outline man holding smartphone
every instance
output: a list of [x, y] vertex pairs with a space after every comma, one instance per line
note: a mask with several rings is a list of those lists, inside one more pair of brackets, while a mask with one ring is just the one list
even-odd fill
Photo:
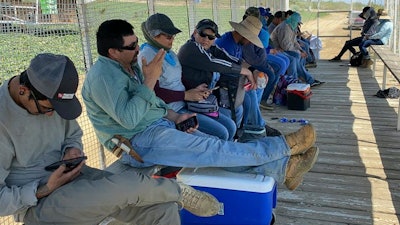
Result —
[[[219, 202], [208, 193], [197, 191], [186, 185], [165, 178], [155, 179], [141, 174], [130, 168], [118, 175], [86, 166], [84, 160], [77, 164], [72, 159], [83, 157], [82, 131], [75, 119], [82, 113], [82, 107], [75, 95], [78, 86], [79, 78], [73, 62], [67, 56], [42, 53], [33, 58], [28, 69], [6, 81], [0, 88], [0, 216], [13, 215], [17, 222], [22, 222], [26, 225], [67, 224], [91, 225], [97, 224], [107, 217], [112, 217], [131, 224], [164, 224], [173, 225], [180, 224], [178, 209], [182, 207], [199, 216], [213, 216], [219, 211]], [[52, 163], [65, 159], [58, 165]]]

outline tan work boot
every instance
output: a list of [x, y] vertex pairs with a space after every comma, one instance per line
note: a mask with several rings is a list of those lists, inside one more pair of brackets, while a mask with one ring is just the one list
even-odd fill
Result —
[[296, 155], [304, 153], [307, 150], [315, 144], [316, 138], [316, 132], [314, 128], [311, 124], [307, 124], [295, 132], [288, 134], [285, 135], [286, 142], [287, 142], [291, 150], [291, 155]]
[[370, 59], [363, 59], [363, 62], [361, 66], [360, 64], [360, 67], [365, 68], [369, 68], [373, 63], [374, 62]]
[[180, 203], [182, 204], [184, 208], [193, 214], [202, 217], [209, 217], [218, 214], [220, 207], [220, 203], [215, 197], [210, 194], [206, 192], [197, 190], [188, 185], [179, 182], [178, 185], [180, 186], [182, 199]]
[[302, 181], [304, 174], [305, 174], [312, 168], [316, 161], [318, 156], [319, 151], [318, 147], [314, 146], [310, 148], [304, 153], [299, 155], [292, 156], [290, 157], [286, 171], [286, 176], [285, 183], [286, 187], [290, 190], [294, 190], [299, 186]]

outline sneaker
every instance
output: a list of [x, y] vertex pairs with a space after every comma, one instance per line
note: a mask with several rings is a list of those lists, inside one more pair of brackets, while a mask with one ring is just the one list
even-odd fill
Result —
[[319, 153], [319, 151], [318, 147], [314, 146], [313, 146], [304, 153], [299, 155], [291, 156], [287, 165], [285, 183], [286, 187], [290, 190], [295, 190], [301, 183], [303, 179], [304, 174], [306, 174], [312, 168], [316, 161]]
[[332, 62], [341, 62], [342, 61], [339, 57], [336, 56], [328, 61]]
[[218, 200], [213, 196], [207, 192], [201, 191], [195, 189], [190, 186], [180, 182], [178, 182], [179, 187], [180, 185], [182, 199], [180, 203], [181, 203], [184, 208], [193, 214], [200, 217], [209, 217], [217, 215], [220, 210], [220, 204]]
[[267, 101], [263, 100], [259, 103], [261, 104], [258, 106], [262, 109], [269, 110], [273, 110], [274, 108], [273, 104], [269, 104]]
[[311, 124], [307, 124], [295, 132], [288, 134], [285, 135], [285, 139], [291, 150], [291, 155], [296, 155], [304, 153], [306, 151], [315, 144], [316, 138], [316, 132], [314, 128]]
[[316, 68], [317, 66], [316, 62], [309, 62], [311, 63], [306, 63], [305, 66], [305, 68]]
[[314, 80], [314, 81], [311, 85], [310, 83], [310, 87], [315, 87], [323, 84], [326, 83], [315, 79]]
[[281, 132], [276, 129], [271, 127], [267, 125], [265, 125], [266, 135], [267, 136], [281, 136], [282, 134]]

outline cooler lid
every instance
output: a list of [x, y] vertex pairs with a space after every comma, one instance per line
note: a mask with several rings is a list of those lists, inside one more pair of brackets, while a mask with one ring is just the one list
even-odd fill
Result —
[[194, 186], [216, 188], [222, 189], [243, 191], [259, 193], [267, 193], [273, 190], [275, 184], [275, 180], [271, 177], [258, 174], [242, 173], [230, 172], [225, 170], [221, 168], [213, 168], [209, 167], [207, 168], [183, 168], [177, 175], [177, 180], [189, 185]]
[[286, 90], [289, 91], [294, 90], [301, 91], [305, 91], [309, 89], [310, 88], [310, 84], [300, 83], [293, 83], [288, 85]]

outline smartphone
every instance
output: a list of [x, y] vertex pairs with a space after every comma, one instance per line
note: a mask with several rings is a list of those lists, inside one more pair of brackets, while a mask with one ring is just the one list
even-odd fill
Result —
[[63, 164], [65, 164], [67, 169], [66, 170], [65, 172], [71, 171], [73, 169], [81, 163], [82, 161], [87, 159], [87, 156], [81, 156], [83, 157], [79, 157], [71, 159], [58, 161], [49, 165], [45, 167], [45, 170], [49, 171], [53, 171], [57, 169], [57, 168]]
[[176, 125], [176, 129], [181, 130], [179, 131], [184, 131], [184, 132], [190, 128], [193, 128], [197, 126], [198, 122], [197, 118], [198, 117], [194, 116], [192, 117], [191, 117], [177, 124]]

